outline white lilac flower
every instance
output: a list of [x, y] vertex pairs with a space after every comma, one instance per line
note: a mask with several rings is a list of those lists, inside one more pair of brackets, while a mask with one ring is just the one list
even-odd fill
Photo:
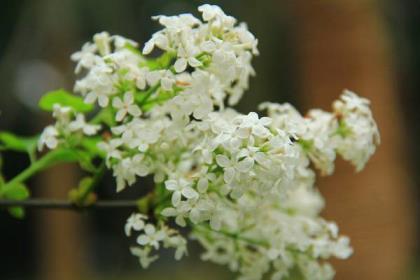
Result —
[[75, 120], [69, 123], [68, 127], [71, 132], [80, 131], [82, 131], [85, 135], [89, 135], [89, 136], [97, 134], [98, 130], [100, 129], [100, 125], [93, 125], [86, 122], [85, 117], [83, 114], [77, 114]]
[[130, 236], [132, 230], [139, 231], [143, 230], [145, 228], [145, 224], [144, 219], [145, 221], [146, 216], [143, 215], [138, 213], [133, 213], [128, 219], [125, 226], [125, 234], [128, 236]]
[[159, 243], [164, 240], [165, 236], [165, 235], [164, 231], [160, 230], [156, 230], [155, 226], [151, 224], [147, 224], [144, 228], [144, 233], [138, 236], [137, 241], [139, 245], [145, 246], [145, 245], [154, 247], [155, 249], [159, 249], [160, 245]]
[[335, 112], [339, 117], [339, 126], [335, 139], [338, 153], [345, 159], [351, 162], [355, 165], [357, 171], [360, 171], [375, 151], [377, 146], [380, 142], [379, 130], [372, 116], [369, 106], [369, 102], [366, 98], [361, 98], [351, 91], [345, 90], [339, 100], [335, 102], [333, 106]]
[[165, 183], [166, 189], [172, 192], [173, 192], [172, 197], [172, 203], [175, 207], [176, 206], [181, 202], [181, 198], [184, 197], [188, 199], [190, 199], [194, 198], [198, 196], [198, 193], [191, 187], [191, 183], [183, 179], [177, 179], [179, 180], [170, 179], [172, 180], [167, 180]]
[[102, 33], [98, 33], [93, 36], [93, 39], [98, 49], [99, 53], [103, 56], [107, 55], [110, 53], [111, 49], [110, 43], [112, 38], [108, 32], [100, 32]]
[[129, 92], [125, 93], [122, 99], [119, 97], [114, 97], [112, 103], [113, 107], [117, 110], [116, 117], [115, 117], [118, 122], [122, 121], [126, 116], [128, 114], [134, 117], [138, 117], [141, 115], [141, 111], [139, 107], [135, 104], [133, 94]]
[[[232, 182], [235, 178], [235, 176], [237, 172], [239, 163], [237, 159], [233, 158], [230, 158], [225, 155], [217, 155], [216, 157], [216, 161], [218, 165], [224, 169], [224, 181], [228, 184], [232, 183]], [[248, 169], [248, 165], [247, 167], [243, 169]]]
[[179, 235], [174, 235], [176, 236], [169, 236], [166, 241], [166, 247], [172, 247], [176, 248], [175, 255], [176, 256], [174, 256], [176, 260], [180, 260], [183, 256], [187, 254], [187, 241], [183, 237]]
[[233, 121], [239, 126], [237, 130], [238, 136], [242, 138], [248, 138], [251, 134], [262, 138], [269, 136], [269, 131], [267, 127], [271, 124], [271, 118], [265, 117], [259, 118], [255, 112], [252, 112], [245, 116], [239, 116]]
[[130, 250], [131, 254], [139, 258], [140, 265], [144, 268], [148, 268], [150, 265], [152, 263], [158, 259], [158, 257], [157, 255], [153, 256], [150, 256], [151, 250], [151, 248], [149, 247], [142, 248], [140, 247], [131, 247]]
[[78, 62], [75, 69], [75, 73], [77, 74], [81, 72], [82, 68], [89, 69], [93, 67], [98, 61], [99, 57], [95, 54], [97, 50], [97, 48], [96, 44], [93, 44], [89, 42], [84, 44], [81, 50], [71, 55], [71, 59], [74, 61]]
[[175, 221], [178, 226], [184, 227], [187, 225], [186, 220], [186, 216], [187, 218], [190, 209], [189, 209], [185, 203], [181, 202], [178, 206], [177, 208], [169, 207], [162, 210], [161, 215], [165, 217], [175, 217]]
[[45, 146], [50, 149], [55, 149], [58, 145], [59, 142], [58, 139], [57, 140], [59, 134], [57, 130], [54, 126], [47, 126], [42, 133], [38, 142], [38, 149], [40, 152], [43, 148]]
[[117, 138], [113, 139], [108, 142], [102, 142], [98, 143], [98, 148], [105, 152], [108, 166], [110, 165], [110, 160], [113, 159], [121, 159], [121, 152], [120, 147], [123, 143], [121, 139]]
[[129, 39], [119, 35], [114, 35], [111, 37], [114, 42], [115, 48], [118, 50], [124, 49], [127, 45], [129, 45], [133, 47], [138, 47], [138, 43], [133, 40]]
[[217, 177], [216, 174], [209, 172], [207, 166], [205, 166], [201, 171], [194, 176], [195, 177], [198, 179], [197, 185], [197, 189], [200, 193], [204, 193], [207, 191], [209, 184], [210, 183], [216, 180]]
[[306, 127], [307, 129], [305, 134], [301, 137], [303, 146], [309, 157], [317, 168], [325, 175], [330, 175], [334, 170], [334, 162], [336, 155], [335, 151], [336, 147], [331, 136], [336, 128], [337, 123], [332, 114], [319, 110], [312, 110], [308, 112], [308, 116], [305, 120]]
[[73, 113], [72, 108], [65, 106], [57, 105], [59, 104], [54, 104], [53, 107], [53, 112], [52, 114], [55, 119], [56, 119], [58, 124], [62, 125], [66, 125], [69, 123]]
[[91, 104], [95, 103], [97, 100], [100, 107], [106, 107], [109, 103], [109, 99], [114, 93], [113, 87], [114, 89], [115, 77], [112, 68], [105, 64], [105, 62], [102, 62], [95, 65], [84, 78], [76, 82], [75, 87], [75, 91], [80, 93], [85, 96], [85, 102]]

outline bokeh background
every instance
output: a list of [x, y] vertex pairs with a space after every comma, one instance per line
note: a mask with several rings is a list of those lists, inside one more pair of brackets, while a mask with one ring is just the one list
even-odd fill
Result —
[[[278, 102], [291, 102], [303, 111], [315, 106], [327, 109], [343, 88], [349, 88], [372, 100], [372, 107], [382, 134], [382, 145], [365, 170], [357, 174], [346, 164], [339, 162], [334, 176], [320, 179], [317, 184], [328, 201], [324, 216], [337, 222], [343, 232], [351, 237], [356, 252], [350, 260], [333, 262], [337, 270], [337, 279], [420, 279], [420, 240], [417, 228], [420, 220], [418, 204], [420, 200], [420, 74], [420, 1], [416, 0], [236, 0], [211, 2], [221, 6], [226, 12], [247, 23], [259, 40], [260, 56], [253, 61], [258, 75], [251, 80], [251, 87], [237, 108], [243, 112], [253, 111], [258, 103], [267, 100]], [[108, 0], [0, 0], [0, 130], [12, 130], [23, 135], [37, 134], [50, 119], [37, 109], [37, 101], [44, 92], [62, 87], [71, 90], [75, 77], [69, 56], [95, 33], [104, 30], [131, 38], [141, 43], [146, 41], [159, 27], [149, 16], [160, 14], [196, 13], [196, 7], [204, 1], [170, 0]], [[179, 262], [173, 261], [172, 252], [162, 252], [162, 258], [147, 271], [142, 270], [127, 248], [134, 242], [123, 235], [123, 226], [130, 210], [105, 210], [77, 213], [63, 211], [31, 210], [24, 221], [12, 219], [5, 210], [0, 212], [0, 279], [91, 280], [170, 279], [233, 279], [234, 275], [223, 268], [199, 261], [200, 249], [190, 245], [190, 256]], [[66, 198], [68, 190], [76, 184], [80, 175], [74, 166], [61, 166], [32, 180], [30, 186], [33, 196], [40, 197]], [[28, 164], [26, 157], [12, 153], [4, 154], [6, 176], [11, 177]], [[135, 196], [139, 186], [119, 195], [114, 194], [112, 176], [106, 176], [99, 197], [117, 199]]]

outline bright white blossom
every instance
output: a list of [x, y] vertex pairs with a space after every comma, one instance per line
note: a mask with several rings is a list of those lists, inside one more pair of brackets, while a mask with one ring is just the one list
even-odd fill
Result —
[[[236, 19], [224, 13], [220, 7], [206, 4], [199, 7], [201, 19], [189, 14], [153, 17], [164, 27], [151, 36], [140, 52], [135, 41], [103, 32], [93, 36], [93, 42], [87, 43], [71, 57], [77, 63], [75, 72], [83, 74], [75, 85], [75, 91], [80, 94], [85, 102], [99, 105], [100, 112], [90, 121], [83, 114], [64, 106], [55, 106], [53, 115], [57, 123], [46, 128], [40, 137], [39, 148], [55, 149], [61, 146], [88, 146], [81, 138], [96, 142], [100, 155], [116, 179], [117, 191], [121, 191], [137, 182], [138, 177], [152, 176], [156, 185], [141, 209], [155, 216], [150, 220], [146, 215], [134, 213], [127, 220], [124, 231], [127, 236], [135, 235], [137, 245], [130, 249], [143, 267], [147, 267], [158, 258], [153, 252], [161, 248], [174, 248], [176, 260], [187, 254], [187, 240], [168, 224], [191, 227], [191, 236], [205, 248], [202, 259], [225, 265], [231, 270], [239, 273], [238, 279], [285, 279], [292, 270], [298, 270], [304, 279], [332, 279], [335, 270], [324, 261], [331, 257], [348, 258], [352, 253], [348, 238], [339, 235], [337, 225], [320, 217], [325, 202], [315, 186], [315, 167], [324, 175], [333, 174], [335, 157], [339, 156], [349, 161], [360, 171], [379, 145], [379, 132], [369, 107], [369, 101], [347, 90], [333, 105], [333, 113], [315, 109], [302, 116], [291, 104], [263, 103], [258, 109], [267, 111], [267, 117], [255, 112], [242, 114], [227, 106], [237, 104], [248, 86], [250, 77], [255, 74], [251, 62], [253, 56], [258, 54], [258, 41], [244, 24], [238, 24]], [[154, 51], [162, 54], [154, 59], [144, 57]]]
[[61, 106], [57, 104], [54, 104], [53, 109], [53, 116], [56, 120], [55, 125], [51, 125], [46, 127], [42, 133], [39, 140], [38, 145], [38, 150], [42, 150], [45, 146], [50, 149], [54, 149], [58, 147], [59, 144], [65, 142], [67, 138], [75, 137], [81, 134], [82, 135], [91, 136], [96, 135], [101, 128], [101, 126], [99, 125], [87, 123], [83, 114], [79, 113], [76, 114], [74, 110], [71, 107]]
[[144, 229], [145, 227], [145, 223], [144, 221], [146, 217], [144, 215], [137, 213], [133, 213], [128, 219], [125, 226], [125, 232], [127, 236], [130, 236], [132, 230], [139, 231]]
[[141, 115], [141, 111], [139, 107], [138, 106], [134, 104], [134, 98], [132, 93], [128, 92], [127, 91], [122, 99], [118, 97], [114, 97], [112, 104], [113, 107], [118, 110], [116, 114], [116, 121], [120, 121], [119, 122], [123, 120], [127, 114], [129, 114], [134, 117], [138, 117]]
[[44, 144], [47, 148], [52, 149], [56, 148], [58, 144], [58, 140], [57, 138], [59, 134], [59, 133], [55, 127], [53, 126], [47, 126], [42, 133], [39, 140], [38, 145], [38, 150], [42, 150], [44, 146]]
[[159, 230], [157, 231], [153, 224], [147, 224], [144, 228], [144, 233], [138, 236], [137, 241], [138, 244], [144, 246], [148, 245], [154, 247], [155, 249], [159, 249], [159, 242], [163, 240], [165, 238], [165, 234], [163, 231]]
[[100, 129], [100, 125], [94, 125], [87, 123], [86, 124], [85, 117], [83, 114], [77, 114], [75, 120], [69, 123], [69, 129], [71, 132], [82, 131], [83, 131], [84, 134], [89, 136], [91, 135], [95, 135], [98, 131]]

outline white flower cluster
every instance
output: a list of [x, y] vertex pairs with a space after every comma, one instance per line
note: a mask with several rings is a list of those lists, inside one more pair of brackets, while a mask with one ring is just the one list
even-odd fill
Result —
[[348, 90], [344, 90], [340, 100], [335, 101], [333, 105], [333, 113], [326, 112], [318, 109], [310, 110], [305, 117], [301, 116], [298, 111], [289, 104], [276, 104], [267, 102], [260, 105], [260, 109], [266, 109], [269, 115], [273, 120], [273, 127], [281, 128], [289, 132], [290, 136], [299, 142], [315, 166], [325, 175], [333, 174], [334, 168], [334, 161], [336, 157], [336, 153], [340, 154], [344, 159], [349, 161], [355, 166], [357, 171], [361, 170], [375, 151], [380, 142], [379, 132], [369, 107], [369, 102], [367, 99], [358, 97], [356, 94]]
[[102, 126], [87, 123], [85, 119], [85, 115], [81, 113], [76, 113], [72, 108], [58, 105], [59, 104], [55, 104], [53, 108], [53, 116], [56, 120], [55, 125], [51, 125], [46, 127], [40, 136], [38, 144], [38, 150], [41, 151], [45, 146], [50, 149], [54, 149], [61, 143], [65, 142], [65, 139], [72, 135], [78, 134], [81, 136], [85, 135], [90, 136], [95, 135], [99, 130]]
[[[239, 279], [261, 279], [268, 274], [274, 279], [282, 279], [296, 273], [307, 279], [332, 279], [334, 272], [330, 265], [322, 261], [330, 257], [347, 258], [352, 252], [348, 237], [339, 236], [337, 225], [320, 218], [320, 212], [324, 205], [323, 199], [314, 186], [315, 175], [310, 162], [324, 174], [332, 174], [337, 153], [361, 170], [379, 143], [379, 132], [370, 112], [368, 101], [348, 91], [334, 104], [332, 113], [312, 109], [305, 117], [289, 104], [262, 103], [259, 109], [268, 111], [268, 117], [260, 117], [255, 111], [245, 115], [225, 106], [237, 103], [248, 86], [248, 80], [254, 73], [251, 63], [252, 56], [258, 54], [257, 41], [244, 24], [237, 25], [235, 18], [226, 15], [218, 6], [203, 5], [198, 8], [202, 15], [202, 21], [190, 14], [154, 17], [164, 28], [153, 35], [145, 45], [142, 54], [136, 49], [137, 42], [104, 33], [96, 34], [92, 43], [88, 43], [71, 57], [77, 62], [76, 72], [85, 74], [76, 84], [75, 90], [82, 95], [87, 103], [98, 103], [102, 115], [112, 115], [111, 120], [106, 121], [111, 136], [98, 145], [106, 154], [106, 163], [116, 178], [118, 192], [134, 184], [138, 177], [153, 175], [156, 184], [150, 203], [157, 221], [154, 225], [141, 214], [134, 214], [127, 220], [126, 233], [129, 237], [133, 230], [138, 232], [137, 245], [131, 251], [145, 268], [158, 257], [150, 255], [161, 246], [175, 248], [177, 260], [186, 253], [186, 240], [167, 225], [173, 222], [180, 227], [189, 226], [192, 230], [192, 237], [200, 242], [205, 249], [202, 259], [222, 264], [239, 273]], [[46, 128], [39, 144], [54, 149], [59, 143], [61, 135], [75, 127], [86, 135], [95, 134], [99, 127], [90, 125], [77, 115], [76, 121], [70, 122], [62, 116], [62, 108], [56, 112], [57, 125]], [[154, 60], [143, 57], [157, 48], [164, 54]]]
[[143, 268], [147, 268], [150, 264], [158, 258], [157, 256], [150, 256], [152, 249], [158, 250], [162, 246], [165, 248], [175, 248], [175, 259], [180, 260], [187, 252], [187, 246], [186, 248], [187, 241], [175, 230], [171, 229], [164, 225], [160, 225], [159, 228], [150, 223], [146, 223], [147, 216], [137, 213], [133, 213], [128, 219], [125, 226], [125, 232], [128, 237], [130, 236], [133, 230], [142, 233], [137, 237], [137, 242], [140, 246], [131, 247], [130, 249], [132, 254], [138, 257], [140, 263]]

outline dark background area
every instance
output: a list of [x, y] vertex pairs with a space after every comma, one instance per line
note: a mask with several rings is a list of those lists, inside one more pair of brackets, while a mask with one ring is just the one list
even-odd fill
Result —
[[[360, 5], [347, 1], [282, 1], [270, 0], [260, 1], [242, 0], [238, 1], [211, 1], [241, 21], [245, 21], [259, 40], [260, 55], [254, 61], [257, 76], [251, 80], [251, 86], [238, 107], [241, 112], [256, 110], [256, 104], [264, 101], [289, 102], [301, 109], [308, 108], [314, 98], [324, 98], [306, 91], [308, 83], [302, 72], [305, 67], [302, 42], [313, 42], [322, 27], [312, 24], [309, 31], [301, 32], [305, 14], [315, 19], [320, 6], [335, 13], [347, 8], [359, 11], [358, 5], [369, 6], [359, 14], [374, 12], [374, 17], [380, 19], [380, 29], [387, 37], [386, 44], [387, 56], [395, 84], [392, 91], [393, 101], [378, 109], [400, 114], [399, 122], [384, 117], [382, 122], [391, 131], [397, 131], [395, 137], [402, 143], [396, 152], [402, 154], [404, 170], [409, 177], [408, 182], [394, 185], [395, 190], [407, 188], [409, 199], [398, 202], [403, 207], [407, 206], [410, 214], [401, 218], [408, 219], [410, 234], [396, 232], [396, 238], [407, 239], [407, 245], [397, 256], [405, 266], [404, 277], [387, 279], [419, 279], [420, 253], [417, 226], [420, 220], [419, 210], [420, 162], [420, 21], [420, 1], [360, 1]], [[37, 134], [50, 120], [49, 116], [37, 109], [37, 102], [40, 96], [47, 91], [62, 87], [71, 90], [75, 79], [74, 65], [68, 58], [96, 33], [104, 30], [133, 39], [142, 45], [160, 26], [149, 17], [160, 14], [172, 15], [185, 12], [197, 14], [196, 7], [205, 1], [174, 1], [154, 0], [94, 1], [70, 0], [9, 1], [1, 0], [0, 17], [0, 130], [10, 130], [23, 135]], [[123, 227], [130, 210], [104, 210], [85, 213], [69, 213], [35, 210], [27, 213], [27, 217], [21, 221], [11, 218], [6, 211], [0, 211], [0, 279], [232, 279], [232, 275], [220, 267], [199, 261], [200, 249], [190, 245], [190, 256], [180, 262], [174, 262], [171, 252], [162, 252], [162, 258], [145, 272], [127, 250], [133, 241], [124, 236]], [[65, 198], [68, 190], [81, 175], [72, 167], [62, 167], [31, 181], [29, 185], [34, 196]], [[25, 157], [12, 153], [4, 153], [4, 174], [10, 178], [29, 163]], [[134, 197], [141, 192], [141, 184], [120, 195], [114, 194], [113, 176], [106, 176], [99, 196], [106, 198], [121, 198]], [[391, 220], [375, 234], [385, 233], [396, 225]], [[360, 274], [359, 279], [386, 279], [367, 277], [376, 273], [371, 267], [371, 274]], [[333, 84], [338, 74], [332, 71], [326, 74]], [[355, 279], [347, 273], [342, 272], [337, 279]], [[371, 59], [370, 53], [358, 53], [366, 62]], [[373, 234], [365, 238], [374, 244], [377, 240]], [[308, 69], [315, 73], [324, 67], [319, 62], [316, 69]], [[326, 96], [333, 95], [338, 96], [340, 92], [325, 92]], [[338, 225], [346, 225], [346, 219], [338, 219]], [[334, 209], [326, 213], [335, 220]], [[342, 84], [341, 88], [351, 88], [352, 84]], [[334, 26], [334, 20], [322, 24]], [[369, 271], [369, 262], [365, 263], [364, 270]], [[333, 48], [336, 43], [333, 37], [330, 43]], [[365, 41], [376, 40], [366, 35]], [[378, 241], [377, 250], [381, 251], [382, 245]], [[381, 99], [381, 92], [375, 92], [377, 98]], [[375, 264], [375, 256], [367, 259]], [[349, 263], [352, 270], [360, 269]], [[355, 74], [349, 69], [348, 77]], [[352, 188], [365, 188], [362, 184]], [[342, 186], [336, 186], [339, 193]], [[353, 203], [358, 208], [357, 199]]]

